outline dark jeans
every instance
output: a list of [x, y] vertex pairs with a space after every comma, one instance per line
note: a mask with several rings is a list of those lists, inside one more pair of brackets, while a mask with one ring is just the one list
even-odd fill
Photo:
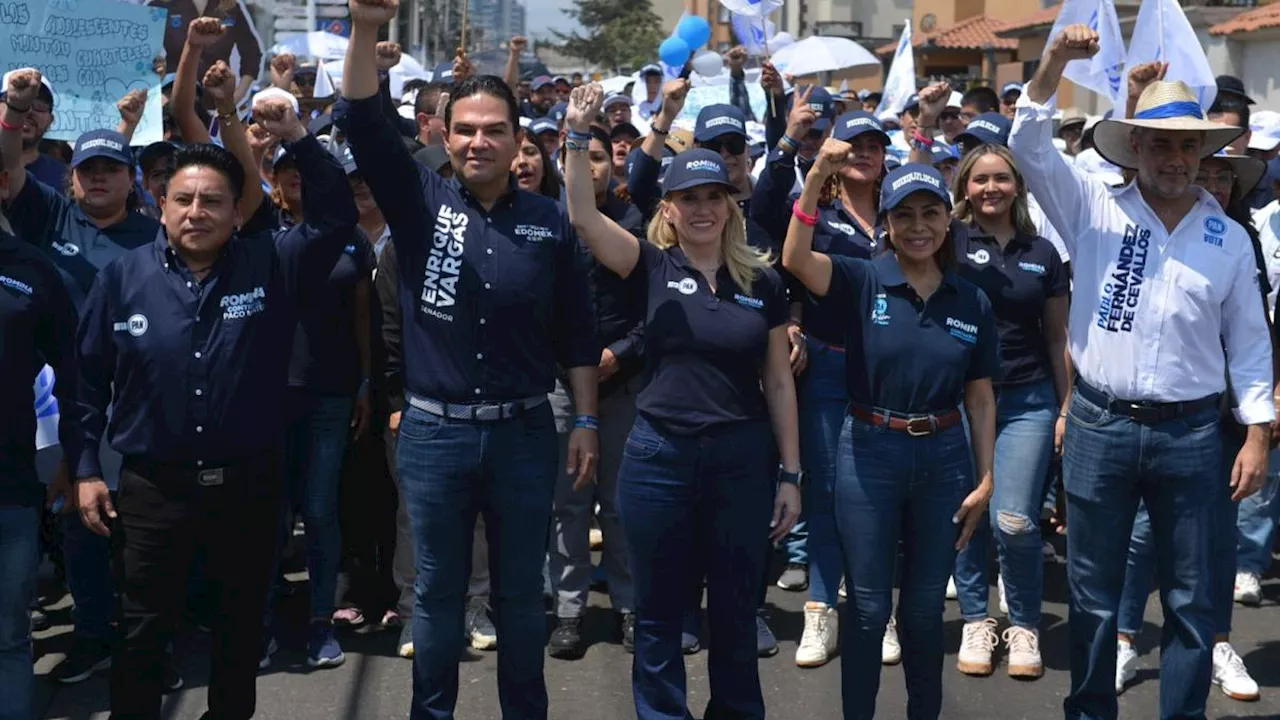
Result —
[[548, 715], [548, 699], [543, 673], [546, 630], [543, 601], [543, 569], [558, 462], [555, 425], [549, 405], [544, 403], [516, 418], [493, 422], [474, 422], [441, 418], [406, 404], [397, 442], [397, 461], [401, 490], [413, 531], [416, 558], [412, 719], [417, 720], [449, 720], [454, 717], [459, 682], [458, 665], [464, 644], [464, 617], [476, 517], [483, 512], [490, 556], [493, 618], [499, 637], [497, 679], [502, 716], [516, 720], [545, 720]]
[[113, 655], [110, 702], [113, 720], [160, 718], [164, 655], [178, 624], [187, 591], [188, 569], [197, 550], [203, 550], [206, 561], [204, 570], [212, 601], [210, 675], [207, 718], [222, 720], [248, 719], [254, 715], [257, 667], [262, 652], [262, 618], [272, 560], [282, 490], [277, 457], [270, 453], [227, 470], [222, 486], [199, 486], [196, 471], [126, 459], [121, 476], [116, 519], [110, 523], [119, 596], [117, 642]]
[[1072, 682], [1064, 707], [1067, 719], [1110, 720], [1118, 717], [1118, 704], [1114, 686], [1119, 608], [1126, 571], [1127, 553], [1139, 499], [1149, 510], [1164, 617], [1161, 649], [1160, 718], [1204, 719], [1211, 669], [1211, 653], [1214, 628], [1210, 565], [1222, 453], [1217, 407], [1159, 423], [1141, 424], [1100, 407], [1075, 393], [1067, 424], [1063, 462], [1068, 524], [1069, 633]]
[[377, 622], [382, 611], [396, 608], [397, 591], [392, 579], [392, 561], [396, 545], [397, 490], [387, 467], [387, 456], [383, 433], [388, 431], [375, 423], [362, 437], [348, 444], [343, 464], [340, 486], [339, 519], [342, 541], [342, 558], [337, 587], [338, 607], [355, 607], [361, 609], [370, 622]]
[[[804, 489], [803, 515], [807, 528], [807, 559], [809, 566], [809, 598], [835, 608], [839, 599], [838, 592], [844, 564], [835, 523], [834, 500], [837, 448], [848, 402], [845, 375], [845, 353], [810, 338], [808, 370], [797, 383], [802, 463], [806, 475]], [[789, 546], [789, 561], [798, 556]]]
[[35, 597], [39, 556], [40, 506], [0, 506], [0, 625], [0, 720], [32, 720], [36, 718], [30, 613], [30, 604]]
[[843, 624], [841, 641], [843, 710], [845, 720], [869, 720], [874, 717], [881, 672], [881, 642], [893, 608], [893, 585], [900, 539], [902, 543], [901, 583], [898, 604], [898, 624], [908, 696], [907, 717], [911, 720], [937, 720], [942, 705], [943, 611], [947, 581], [953, 570], [959, 529], [952, 520], [966, 496], [974, 489], [973, 467], [964, 430], [960, 425], [923, 438], [878, 428], [847, 415], [838, 445], [835, 514], [845, 561], [852, 615]]
[[708, 664], [711, 696], [704, 718], [764, 718], [765, 711], [759, 677], [755, 630], [756, 601], [763, 576], [773, 492], [774, 444], [768, 421], [744, 421], [690, 437], [669, 434], [639, 414], [624, 449], [619, 484], [619, 510], [635, 585], [636, 623], [632, 679], [638, 718], [642, 720], [688, 719], [686, 677], [681, 647], [682, 621], [704, 567], [707, 580], [710, 642]]

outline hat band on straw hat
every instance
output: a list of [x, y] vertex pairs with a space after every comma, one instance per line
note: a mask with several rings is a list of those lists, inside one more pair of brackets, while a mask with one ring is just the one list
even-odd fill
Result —
[[1185, 117], [1193, 117], [1197, 119], [1204, 119], [1198, 102], [1192, 101], [1176, 101], [1156, 106], [1136, 112], [1134, 118], [1141, 120], [1163, 119]]

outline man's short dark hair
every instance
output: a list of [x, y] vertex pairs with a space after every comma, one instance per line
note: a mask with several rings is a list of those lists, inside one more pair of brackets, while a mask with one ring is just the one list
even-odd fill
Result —
[[173, 176], [186, 167], [206, 167], [216, 171], [224, 176], [231, 188], [234, 200], [238, 202], [242, 198], [246, 180], [243, 168], [232, 154], [223, 148], [212, 144], [190, 144], [182, 147], [175, 153], [165, 180], [166, 191], [170, 184]]
[[437, 111], [437, 102], [441, 93], [451, 90], [452, 85], [444, 82], [433, 81], [423, 84], [420, 88], [415, 98], [415, 114], [435, 115]]
[[1208, 114], [1231, 113], [1238, 115], [1241, 127], [1248, 128], [1250, 123], [1250, 108], [1245, 98], [1233, 93], [1227, 93], [1219, 92], [1213, 104], [1208, 110]]
[[506, 83], [499, 77], [491, 75], [478, 75], [469, 78], [455, 87], [445, 110], [445, 120], [446, 128], [451, 128], [452, 115], [454, 104], [460, 99], [481, 95], [488, 95], [503, 101], [508, 107], [509, 119], [512, 125], [513, 129], [519, 127], [519, 109], [517, 101], [513, 93]]
[[994, 90], [988, 87], [976, 87], [967, 91], [962, 97], [961, 104], [963, 108], [971, 106], [980, 114], [999, 111], [1000, 105], [1000, 99]]

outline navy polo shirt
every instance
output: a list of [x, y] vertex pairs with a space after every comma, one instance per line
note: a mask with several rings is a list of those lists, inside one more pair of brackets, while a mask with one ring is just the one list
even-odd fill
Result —
[[552, 392], [558, 364], [565, 369], [598, 365], [601, 352], [595, 336], [591, 291], [578, 240], [565, 211], [552, 199], [518, 189], [512, 176], [509, 191], [488, 210], [455, 178], [447, 180], [413, 160], [374, 98], [339, 102], [333, 114], [347, 124], [347, 141], [358, 164], [380, 169], [364, 175], [391, 231], [400, 273], [399, 300], [402, 312], [405, 391], [445, 402], [464, 403], [513, 401]]
[[[233, 236], [204, 281], [198, 281], [172, 249], [165, 232], [158, 232], [151, 243], [127, 253], [101, 271], [82, 312], [78, 336], [80, 369], [79, 406], [84, 441], [76, 477], [101, 476], [98, 451], [105, 425], [110, 446], [123, 455], [203, 467], [228, 465], [280, 447], [285, 426], [284, 403], [288, 365], [301, 299], [315, 295], [325, 283], [356, 228], [358, 215], [341, 165], [311, 136], [291, 145], [302, 173], [305, 222], [288, 230], [274, 242], [260, 236]], [[105, 410], [114, 399], [114, 410], [107, 427]]]
[[32, 163], [26, 166], [26, 170], [33, 175], [41, 182], [48, 186], [60, 195], [65, 195], [67, 179], [70, 171], [69, 166], [54, 158], [41, 153]]
[[829, 292], [824, 301], [844, 310], [847, 330], [846, 374], [850, 400], [858, 404], [908, 414], [947, 412], [960, 406], [966, 382], [999, 375], [999, 354], [995, 316], [989, 301], [977, 287], [948, 270], [936, 291], [924, 302], [907, 282], [893, 253], [885, 253], [871, 261], [832, 255], [833, 270]]
[[136, 212], [129, 212], [120, 223], [101, 229], [89, 219], [74, 201], [55, 191], [53, 187], [41, 182], [29, 169], [22, 191], [7, 203], [7, 213], [15, 233], [23, 239], [44, 249], [54, 262], [77, 308], [81, 307], [100, 270], [130, 250], [151, 243], [160, 228], [160, 222]]
[[75, 334], [76, 314], [68, 292], [52, 263], [41, 251], [11, 235], [0, 231], [0, 405], [4, 410], [0, 415], [0, 507], [7, 505], [35, 506], [42, 501], [43, 489], [37, 480], [33, 380], [47, 362], [58, 377], [52, 391], [60, 406], [59, 436], [69, 462], [78, 459], [78, 438], [75, 408], [77, 374], [75, 368]]
[[[356, 287], [362, 280], [371, 283], [373, 270], [376, 264], [373, 248], [362, 230], [357, 228], [352, 234], [323, 286], [308, 295], [301, 304], [289, 367], [288, 385], [327, 395], [351, 396], [359, 389], [362, 375], [358, 343], [355, 335], [356, 311]], [[367, 316], [357, 320], [367, 325], [371, 321]]]
[[1000, 343], [1001, 365], [999, 384], [1014, 385], [1052, 379], [1052, 371], [1043, 324], [1045, 303], [1051, 298], [1065, 296], [1069, 288], [1069, 280], [1060, 256], [1052, 244], [1042, 237], [1019, 233], [1001, 250], [999, 243], [976, 226], [960, 227], [953, 234], [960, 275], [979, 287], [990, 300], [995, 313]]
[[719, 270], [714, 294], [700, 272], [692, 267], [678, 246], [664, 251], [642, 240], [640, 257], [633, 273], [643, 276], [647, 295], [647, 310], [644, 336], [647, 382], [637, 399], [637, 410], [670, 432], [679, 435], [696, 435], [726, 423], [768, 418], [768, 410], [761, 386], [770, 330], [788, 322], [786, 293], [778, 273], [769, 267], [757, 275], [749, 293], [744, 293], [733, 281], [725, 267]]

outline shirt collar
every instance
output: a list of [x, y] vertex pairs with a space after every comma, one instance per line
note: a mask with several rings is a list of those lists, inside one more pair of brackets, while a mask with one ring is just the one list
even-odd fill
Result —
[[[890, 250], [877, 256], [871, 261], [876, 271], [877, 276], [881, 284], [887, 287], [908, 287], [909, 284], [901, 270], [896, 257], [896, 252]], [[938, 289], [945, 287], [953, 290], [957, 288], [954, 273], [950, 270], [944, 270], [942, 276], [942, 280]]]
[[[967, 228], [967, 235], [970, 240], [977, 240], [987, 243], [996, 243], [994, 236], [986, 232], [976, 223], [971, 223]], [[1011, 239], [1010, 244], [1018, 244], [1028, 248], [1032, 241], [1033, 237], [1019, 230], [1015, 230], [1015, 237]]]
[[[488, 212], [495, 212], [509, 204], [513, 205], [519, 197], [519, 187], [514, 174], [508, 174], [508, 191], [496, 201]], [[447, 181], [450, 185], [465, 201], [478, 207], [483, 208], [482, 204], [474, 195], [461, 181], [456, 174]]]

